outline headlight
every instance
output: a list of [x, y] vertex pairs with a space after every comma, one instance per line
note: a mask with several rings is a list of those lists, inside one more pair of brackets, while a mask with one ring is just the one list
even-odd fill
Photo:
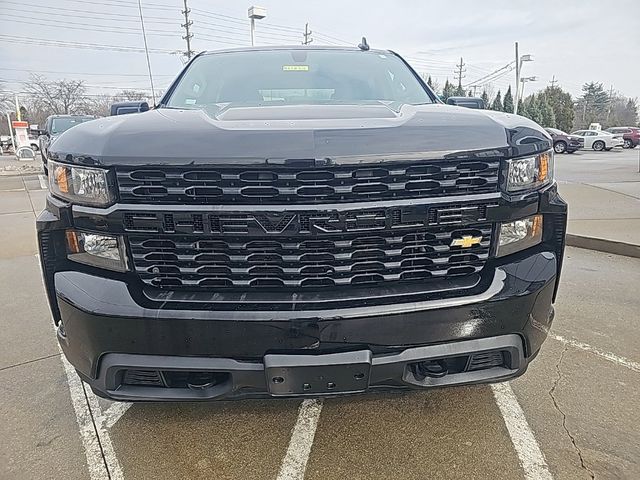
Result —
[[542, 239], [542, 215], [535, 215], [530, 217], [515, 221], [501, 224], [500, 227], [497, 251], [496, 256], [501, 257], [530, 247], [539, 244]]
[[52, 194], [75, 203], [96, 206], [105, 206], [111, 204], [115, 199], [113, 185], [110, 185], [107, 170], [96, 168], [84, 167], [64, 164], [53, 161], [48, 161], [49, 175], [49, 182], [50, 190]]
[[127, 270], [126, 259], [123, 241], [121, 237], [81, 232], [73, 230], [66, 230], [67, 258], [74, 261], [85, 264], [102, 268], [123, 272]]
[[515, 159], [507, 160], [506, 181], [506, 192], [514, 192], [541, 187], [551, 182], [553, 178], [553, 153], [549, 151], [535, 156]]

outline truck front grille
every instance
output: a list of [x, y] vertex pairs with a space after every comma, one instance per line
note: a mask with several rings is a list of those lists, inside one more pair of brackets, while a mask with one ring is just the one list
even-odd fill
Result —
[[261, 166], [253, 168], [248, 166], [200, 167], [117, 167], [117, 177], [121, 202], [133, 204], [144, 203], [169, 204], [304, 204], [334, 203], [435, 197], [498, 192], [499, 160], [450, 160], [430, 161], [420, 160], [409, 163], [405, 161], [391, 164], [368, 164], [320, 167], [309, 166], [307, 161], [299, 161], [307, 166]]
[[[420, 282], [429, 279], [472, 274], [481, 270], [489, 254], [492, 232], [491, 223], [469, 226], [450, 226], [422, 227], [409, 230], [382, 230], [375, 232], [349, 232], [306, 239], [268, 236], [247, 238], [242, 236], [224, 235], [214, 237], [172, 234], [130, 235], [129, 242], [136, 272], [145, 283], [162, 288], [242, 288], [252, 287], [273, 288], [317, 288], [339, 286], [378, 284], [389, 282]], [[452, 246], [452, 240], [465, 237], [480, 238], [479, 244], [471, 246]]]

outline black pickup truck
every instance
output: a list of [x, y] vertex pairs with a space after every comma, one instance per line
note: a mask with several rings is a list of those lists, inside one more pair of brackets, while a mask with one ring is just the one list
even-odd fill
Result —
[[155, 108], [139, 114], [103, 118], [74, 127], [52, 144], [49, 153], [50, 193], [37, 225], [43, 275], [59, 341], [69, 361], [97, 394], [117, 400], [200, 400], [282, 396], [315, 396], [501, 381], [521, 375], [538, 352], [551, 325], [563, 254], [567, 208], [554, 185], [552, 140], [539, 125], [516, 115], [444, 105], [400, 55], [385, 49], [299, 47], [228, 50], [197, 55], [184, 69]]

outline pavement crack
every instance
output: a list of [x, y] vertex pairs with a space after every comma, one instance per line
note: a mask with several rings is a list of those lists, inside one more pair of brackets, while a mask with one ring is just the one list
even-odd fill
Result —
[[97, 442], [100, 452], [107, 476], [108, 480], [112, 480], [112, 477], [106, 457], [100, 436], [98, 427], [96, 423], [96, 419], [89, 400], [84, 382], [80, 381], [84, 396], [84, 400], [86, 404], [91, 420]]
[[567, 427], [567, 418], [565, 412], [561, 409], [555, 396], [555, 392], [562, 377], [561, 366], [568, 348], [568, 344], [565, 344], [558, 361], [555, 367], [557, 376], [552, 387], [548, 393], [551, 398], [555, 408], [562, 416], [562, 426], [570, 440], [579, 458], [582, 469], [587, 472], [592, 480], [595, 480], [595, 474], [586, 464], [581, 450], [578, 446], [574, 437]]
[[0, 368], [0, 371], [3, 371], [9, 369], [26, 365], [32, 363], [37, 362], [48, 359], [54, 357], [58, 357], [60, 353], [56, 353], [52, 354], [25, 361], [10, 365], [6, 366]]

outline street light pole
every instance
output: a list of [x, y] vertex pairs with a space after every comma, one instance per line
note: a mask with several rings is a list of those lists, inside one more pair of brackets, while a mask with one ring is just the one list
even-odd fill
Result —
[[248, 10], [248, 16], [251, 22], [250, 27], [251, 46], [255, 46], [255, 19], [262, 19], [266, 17], [266, 8], [257, 6], [251, 6]]
[[522, 82], [522, 87], [520, 90], [522, 96], [524, 95], [524, 91], [525, 85], [526, 82], [537, 81], [539, 77], [535, 76], [531, 76], [533, 77], [525, 77], [520, 79], [521, 84]]
[[[526, 61], [533, 61], [532, 55], [526, 54], [519, 57], [518, 42], [515, 42], [515, 57], [516, 87], [516, 92], [514, 106], [514, 114], [517, 114], [518, 105], [519, 99], [523, 97], [524, 82], [521, 82], [522, 64]], [[521, 90], [520, 83], [523, 83]]]
[[514, 110], [514, 114], [518, 113], [519, 86], [520, 84], [520, 62], [518, 50], [518, 42], [515, 42], [515, 66], [516, 84], [515, 86], [516, 90], [515, 95]]

